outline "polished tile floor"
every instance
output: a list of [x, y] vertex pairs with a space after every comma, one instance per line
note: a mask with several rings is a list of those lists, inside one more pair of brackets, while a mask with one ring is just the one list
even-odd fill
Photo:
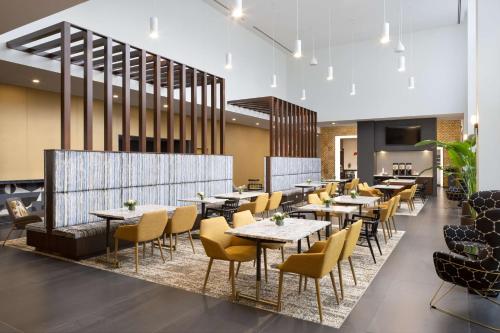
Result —
[[[336, 332], [332, 328], [184, 291], [159, 285], [128, 277], [9, 248], [2, 248], [0, 252], [0, 332], [274, 332]], [[435, 273], [432, 261], [432, 253], [436, 250], [446, 250], [442, 235], [442, 225], [457, 222], [458, 211], [453, 204], [446, 203], [442, 191], [437, 197], [430, 200], [418, 217], [398, 217], [399, 226], [407, 232], [398, 246], [339, 331], [344, 332], [423, 332], [476, 333], [489, 331], [445, 315], [429, 308], [428, 302], [440, 282]], [[450, 296], [448, 305], [459, 311], [467, 312], [476, 318], [500, 324], [500, 316], [497, 308], [459, 289]], [[5, 237], [6, 225], [0, 228], [1, 237]]]

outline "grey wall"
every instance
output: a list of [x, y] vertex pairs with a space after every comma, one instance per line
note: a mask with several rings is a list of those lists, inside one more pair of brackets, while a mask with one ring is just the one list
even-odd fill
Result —
[[[433, 163], [435, 164], [436, 152], [436, 148], [424, 147], [416, 147], [412, 145], [385, 145], [385, 127], [412, 126], [421, 126], [421, 140], [429, 139], [434, 141], [437, 137], [437, 118], [424, 118], [420, 119], [408, 119], [381, 121], [366, 121], [358, 122], [358, 175], [361, 180], [369, 183], [373, 183], [373, 175], [377, 173], [376, 166], [376, 160], [375, 153], [381, 151], [394, 152], [431, 150]], [[437, 171], [435, 168], [432, 173], [434, 186], [434, 193], [437, 186]]]

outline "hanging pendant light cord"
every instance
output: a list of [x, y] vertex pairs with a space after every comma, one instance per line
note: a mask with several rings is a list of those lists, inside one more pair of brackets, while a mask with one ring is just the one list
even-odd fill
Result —
[[329, 16], [329, 38], [328, 45], [329, 51], [329, 65], [332, 66], [332, 29], [332, 9], [330, 9]]
[[[354, 83], [353, 76], [353, 67], [354, 49], [353, 41], [354, 29], [354, 19], [352, 19], [351, 28], [351, 83]], [[384, 2], [385, 4], [385, 1]]]
[[383, 0], [383, 10], [384, 24], [386, 21], [386, 0]]
[[400, 11], [400, 16], [399, 33], [399, 40], [402, 41], [403, 33], [403, 11], [402, 4], [401, 0], [399, 1]]
[[299, 0], [296, 0], [296, 38], [298, 41], [299, 37]]
[[273, 59], [273, 75], [275, 75], [276, 69], [276, 41], [275, 22], [275, 4], [273, 0], [272, 5], [272, 25], [273, 33], [272, 37]]

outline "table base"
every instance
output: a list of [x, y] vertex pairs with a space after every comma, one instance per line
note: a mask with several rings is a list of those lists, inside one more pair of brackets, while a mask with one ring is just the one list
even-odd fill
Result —
[[236, 297], [235, 301], [237, 301], [241, 298], [247, 300], [248, 300], [259, 303], [276, 307], [279, 304], [276, 302], [271, 300], [260, 298], [260, 281], [256, 281], [256, 292], [255, 296], [238, 292], [236, 292]]
[[97, 258], [96, 261], [101, 263], [106, 264], [112, 267], [113, 268], [119, 268], [120, 266], [120, 265], [119, 261], [115, 260], [115, 257], [111, 258], [110, 252], [111, 252], [109, 247], [107, 247], [106, 250], [106, 257], [104, 258]]

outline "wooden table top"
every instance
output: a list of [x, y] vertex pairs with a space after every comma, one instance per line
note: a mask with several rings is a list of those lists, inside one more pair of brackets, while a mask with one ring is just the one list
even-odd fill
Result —
[[137, 205], [135, 210], [131, 211], [126, 207], [118, 208], [114, 209], [94, 211], [90, 212], [90, 214], [103, 218], [110, 219], [120, 220], [124, 220], [136, 218], [141, 217], [144, 213], [153, 211], [162, 210], [166, 210], [168, 214], [174, 212], [177, 207], [176, 206], [154, 205]]

